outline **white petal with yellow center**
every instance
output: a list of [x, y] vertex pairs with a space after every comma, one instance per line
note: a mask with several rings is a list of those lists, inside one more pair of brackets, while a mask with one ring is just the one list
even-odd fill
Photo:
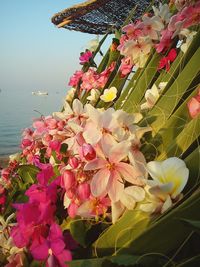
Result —
[[103, 94], [104, 95], [100, 96], [101, 100], [103, 100], [105, 102], [109, 102], [113, 101], [116, 97], [117, 95], [117, 91], [116, 87], [112, 87], [108, 89], [105, 89]]
[[[175, 198], [181, 193], [185, 186], [188, 180], [189, 172], [183, 160], [180, 159], [175, 157], [171, 157], [161, 162], [156, 161], [152, 161], [147, 164], [147, 169], [152, 178], [158, 183], [158, 186], [162, 184], [172, 184], [171, 188], [168, 193], [172, 197], [170, 198]], [[162, 187], [159, 188], [162, 189]]]

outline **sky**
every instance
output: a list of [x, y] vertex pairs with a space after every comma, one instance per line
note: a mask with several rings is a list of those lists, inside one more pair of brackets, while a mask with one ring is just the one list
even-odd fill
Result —
[[78, 63], [79, 53], [85, 49], [87, 44], [90, 40], [95, 38], [95, 35], [86, 34], [67, 30], [62, 28], [58, 29], [55, 25], [51, 23], [51, 17], [56, 13], [75, 4], [82, 2], [78, 0], [0, 0], [0, 88], [3, 90], [27, 90], [31, 91], [40, 90], [66, 90], [69, 78], [75, 70], [81, 68]]

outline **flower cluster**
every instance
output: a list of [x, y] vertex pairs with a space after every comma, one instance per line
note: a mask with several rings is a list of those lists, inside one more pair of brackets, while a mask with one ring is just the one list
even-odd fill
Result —
[[101, 89], [105, 86], [112, 71], [114, 70], [115, 66], [115, 62], [113, 62], [110, 66], [103, 71], [104, 72], [99, 73], [93, 68], [89, 68], [85, 73], [81, 71], [76, 71], [72, 77], [70, 79], [69, 85], [76, 88], [81, 80], [80, 89], [82, 90], [89, 91], [93, 89]]
[[[193, 32], [188, 29], [192, 26], [199, 24], [200, 1], [197, 1], [194, 5], [192, 2], [194, 1], [182, 1], [182, 3], [179, 1], [174, 1], [179, 10], [176, 14], [172, 16], [170, 12], [169, 6], [165, 3], [164, 5], [160, 4], [159, 8], [153, 7], [154, 15], [146, 14], [139, 20], [134, 23], [128, 25], [123, 28], [124, 33], [120, 40], [120, 44], [118, 48], [121, 54], [125, 56], [125, 60], [128, 60], [133, 65], [140, 68], [144, 67], [144, 66], [153, 47], [156, 48], [157, 53], [165, 52], [172, 44], [174, 37], [178, 35], [181, 40], [186, 38], [184, 46], [185, 47], [181, 50], [185, 52], [188, 46], [196, 32]], [[169, 69], [167, 66], [167, 70]]]
[[[150, 212], [161, 211], [164, 204], [167, 198], [160, 199], [156, 197], [157, 191], [154, 191], [154, 187], [159, 187], [158, 179], [153, 184], [153, 188], [151, 188], [148, 178], [148, 165], [143, 154], [140, 150], [140, 140], [144, 133], [152, 130], [148, 127], [140, 127], [136, 124], [142, 119], [142, 115], [138, 113], [134, 114], [128, 114], [122, 110], [115, 111], [112, 107], [106, 110], [101, 110], [95, 109], [90, 103], [83, 106], [79, 100], [73, 100], [72, 109], [66, 101], [63, 112], [56, 112], [51, 116], [40, 118], [33, 123], [34, 130], [25, 129], [21, 145], [23, 149], [22, 154], [26, 159], [26, 161], [36, 166], [41, 170], [37, 176], [38, 183], [31, 186], [26, 193], [29, 198], [29, 202], [24, 204], [15, 204], [18, 216], [18, 225], [13, 232], [13, 237], [19, 247], [28, 246], [32, 251], [32, 246], [29, 242], [35, 228], [46, 227], [53, 223], [56, 206], [55, 205], [57, 197], [57, 187], [61, 192], [63, 206], [67, 211], [68, 215], [72, 218], [78, 215], [89, 218], [93, 217], [97, 219], [102, 217], [111, 216], [113, 222], [115, 222], [125, 209], [133, 209], [138, 201], [141, 205], [141, 209], [145, 209], [147, 202], [155, 207]], [[179, 185], [173, 184], [170, 177], [164, 182], [162, 177], [160, 180], [164, 185], [170, 183], [169, 194], [164, 191], [169, 197], [174, 188], [181, 188], [178, 192], [182, 190], [188, 175], [186, 171], [184, 178], [175, 174]], [[35, 219], [30, 219], [31, 222], [35, 221], [34, 228], [32, 223], [27, 235], [24, 227], [27, 229], [28, 220], [22, 216], [25, 208], [27, 217], [30, 211], [35, 209]], [[36, 233], [36, 240], [32, 243], [36, 244], [41, 238], [39, 232], [39, 238]], [[53, 166], [59, 173], [55, 177]], [[153, 178], [156, 176], [150, 171], [149, 171]], [[176, 194], [171, 197], [175, 200]], [[44, 160], [47, 163], [39, 163]], [[22, 238], [21, 233], [26, 235]], [[53, 178], [53, 182], [48, 182]], [[45, 228], [47, 232], [51, 230]], [[47, 213], [49, 217], [45, 217]], [[20, 239], [18, 236], [20, 232]]]

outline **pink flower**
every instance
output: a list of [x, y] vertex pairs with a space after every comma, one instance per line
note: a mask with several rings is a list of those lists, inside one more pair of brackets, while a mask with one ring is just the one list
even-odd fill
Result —
[[172, 42], [172, 38], [173, 32], [167, 29], [163, 30], [161, 32], [161, 38], [159, 43], [155, 45], [156, 49], [157, 52], [160, 53], [166, 51], [170, 46]]
[[166, 68], [167, 73], [170, 69], [170, 63], [174, 61], [177, 55], [177, 53], [175, 49], [171, 49], [167, 56], [162, 58], [159, 62], [158, 69], [159, 70], [164, 69], [162, 68]]
[[187, 104], [189, 111], [189, 113], [192, 118], [194, 118], [198, 116], [200, 112], [200, 89], [199, 89], [198, 93], [194, 98], [193, 96]]
[[123, 58], [121, 61], [121, 65], [119, 71], [120, 69], [121, 75], [122, 79], [123, 78], [130, 73], [133, 67], [133, 63], [132, 65], [130, 61], [130, 57], [126, 57], [128, 58]]
[[200, 22], [200, 2], [198, 1], [197, 3], [193, 5], [187, 6], [180, 11], [175, 15], [171, 17], [168, 27], [169, 30], [174, 32], [174, 36], [179, 33], [182, 29], [187, 28], [188, 28], [194, 25], [198, 25]]
[[70, 251], [65, 248], [65, 244], [61, 229], [60, 228], [56, 223], [52, 223], [50, 227], [48, 236], [39, 240], [33, 242], [30, 248], [31, 253], [35, 259], [40, 261], [47, 260], [48, 264], [54, 262], [54, 263], [55, 264], [50, 267], [52, 267], [56, 266], [55, 262], [57, 262], [59, 267], [65, 267], [67, 266], [65, 262], [67, 261], [71, 261], [72, 257]]
[[194, 25], [198, 25], [200, 22], [200, 1], [199, 1], [194, 5], [192, 5], [183, 9], [182, 13], [181, 11], [182, 16], [185, 16], [186, 18], [186, 19], [183, 24], [183, 28], [188, 28]]
[[96, 198], [92, 196], [89, 196], [91, 197], [87, 200], [82, 203], [84, 204], [81, 204], [77, 211], [77, 215], [88, 218], [94, 217], [107, 214], [106, 213], [106, 212], [111, 205], [111, 202], [109, 198], [108, 197], [104, 197]]
[[110, 199], [114, 202], [118, 201], [123, 191], [124, 187], [124, 183], [122, 177], [127, 181], [133, 184], [139, 185], [143, 184], [139, 177], [142, 174], [136, 170], [129, 164], [121, 161], [127, 156], [130, 148], [130, 143], [125, 141], [117, 144], [111, 148], [106, 143], [102, 144], [102, 148], [104, 157], [98, 158], [86, 164], [84, 168], [85, 171], [98, 170], [98, 171], [93, 177], [91, 183], [91, 192], [94, 197], [103, 197], [108, 193]]
[[32, 145], [32, 141], [28, 139], [23, 139], [21, 143], [21, 147], [24, 148], [28, 147]]
[[79, 58], [81, 66], [82, 65], [85, 65], [83, 64], [88, 63], [93, 56], [93, 54], [90, 50], [86, 50], [86, 52], [85, 53], [81, 53], [81, 56]]
[[125, 32], [127, 37], [131, 39], [137, 39], [137, 36], [138, 38], [141, 34], [142, 36], [142, 31], [140, 27], [137, 26], [142, 24], [140, 23], [142, 22], [138, 21], [134, 24], [129, 24], [123, 27], [122, 30]]
[[83, 72], [81, 71], [76, 71], [70, 79], [69, 83], [68, 84], [69, 86], [76, 87], [78, 84], [83, 75]]

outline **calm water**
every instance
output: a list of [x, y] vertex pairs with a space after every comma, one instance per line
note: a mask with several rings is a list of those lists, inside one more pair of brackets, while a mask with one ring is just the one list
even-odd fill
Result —
[[31, 94], [31, 91], [23, 90], [18, 91], [14, 91], [2, 89], [0, 93], [0, 156], [5, 155], [11, 154], [19, 151], [19, 146], [21, 135], [23, 129], [31, 126], [33, 119], [41, 115], [33, 110], [36, 110], [44, 115], [48, 115], [55, 111], [59, 111], [62, 105], [63, 99], [67, 91], [49, 91], [49, 96], [35, 96]]

